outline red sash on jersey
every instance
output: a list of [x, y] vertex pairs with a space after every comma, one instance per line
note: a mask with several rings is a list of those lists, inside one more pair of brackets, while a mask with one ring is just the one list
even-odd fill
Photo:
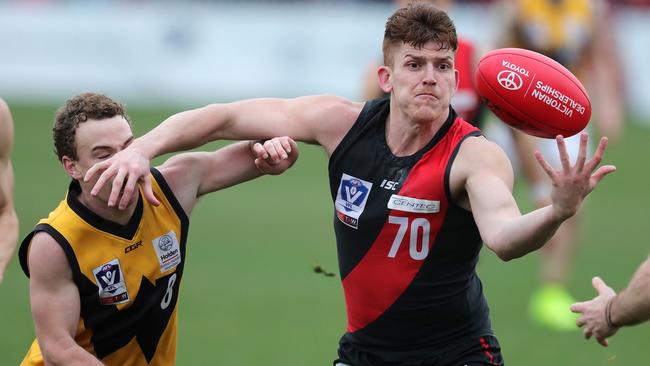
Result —
[[[426, 245], [429, 254], [446, 214], [449, 204], [445, 189], [445, 180], [446, 168], [457, 146], [467, 134], [479, 130], [458, 117], [445, 136], [415, 164], [397, 195], [413, 199], [440, 202], [436, 213], [409, 212], [403, 209], [391, 209], [382, 229], [370, 249], [363, 258], [345, 278], [343, 284], [347, 304], [348, 322], [347, 332], [352, 332], [364, 328], [384, 313], [400, 296], [408, 288], [423, 264], [426, 258], [414, 259], [412, 255], [413, 249], [418, 254], [424, 250], [422, 245]], [[400, 236], [399, 247], [393, 258], [388, 256]], [[425, 226], [430, 228], [427, 236]]]

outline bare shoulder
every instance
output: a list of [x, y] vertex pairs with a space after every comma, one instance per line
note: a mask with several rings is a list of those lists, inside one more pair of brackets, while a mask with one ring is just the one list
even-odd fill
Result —
[[194, 176], [198, 174], [197, 169], [202, 168], [202, 161], [207, 153], [203, 152], [186, 152], [174, 155], [168, 159], [161, 165], [156, 167], [156, 168], [161, 174], [167, 184], [176, 196], [184, 190], [191, 191], [196, 191], [196, 187], [193, 188], [188, 186], [188, 182], [194, 181]]
[[294, 115], [300, 115], [303, 121], [307, 121], [313, 130], [313, 135], [318, 137], [318, 143], [323, 146], [329, 155], [331, 154], [355, 122], [363, 109], [364, 103], [354, 102], [342, 97], [331, 95], [314, 96], [297, 98], [295, 107], [300, 108], [301, 112]]
[[462, 144], [457, 156], [452, 165], [450, 177], [450, 186], [452, 194], [461, 203], [466, 197], [466, 189], [469, 179], [481, 180], [489, 176], [496, 176], [505, 182], [507, 186], [512, 186], [514, 179], [514, 173], [510, 162], [507, 156], [501, 147], [481, 136], [467, 138]]
[[33, 237], [29, 247], [28, 256], [28, 264], [30, 272], [30, 278], [40, 281], [49, 282], [60, 280], [72, 280], [72, 273], [66, 255], [63, 249], [52, 236], [44, 232], [37, 232]]
[[461, 145], [457, 159], [459, 159], [473, 168], [481, 169], [486, 168], [491, 169], [503, 165], [507, 168], [511, 168], [510, 162], [507, 156], [501, 147], [497, 144], [481, 136], [467, 138]]

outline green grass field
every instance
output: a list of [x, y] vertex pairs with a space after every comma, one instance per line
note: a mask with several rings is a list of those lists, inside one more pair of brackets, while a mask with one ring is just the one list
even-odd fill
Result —
[[[266, 177], [204, 197], [193, 214], [188, 245], [187, 264], [180, 298], [180, 323], [177, 364], [182, 365], [329, 365], [336, 356], [337, 342], [346, 325], [343, 294], [339, 279], [313, 273], [310, 266], [316, 261], [329, 270], [337, 272], [336, 252], [332, 229], [332, 209], [327, 180], [326, 157], [320, 149], [302, 144], [301, 158], [293, 169], [280, 177]], [[631, 124], [624, 140], [609, 149], [605, 162], [617, 164], [618, 172], [607, 178], [588, 200], [584, 235], [569, 287], [579, 299], [591, 298], [594, 293], [589, 281], [593, 275], [600, 275], [619, 291], [650, 250], [650, 243], [643, 228], [648, 224], [646, 209], [650, 204], [647, 187], [649, 175], [646, 162], [650, 131]], [[493, 324], [508, 365], [619, 365], [623, 366], [648, 364], [650, 324], [624, 329], [612, 340], [609, 348], [603, 348], [593, 341], [585, 342], [580, 332], [555, 333], [532, 326], [526, 315], [527, 300], [537, 283], [537, 265], [536, 254], [504, 264], [486, 249], [478, 267], [492, 311]], [[52, 152], [51, 125], [55, 107], [17, 106], [13, 107], [16, 130], [14, 157], [16, 206], [21, 225], [21, 238], [63, 198], [68, 179]], [[18, 365], [34, 336], [28, 297], [28, 283], [15, 258], [0, 288], [2, 327], [0, 342], [0, 365]], [[134, 121], [136, 134], [142, 134], [173, 111], [132, 109], [130, 113]]]

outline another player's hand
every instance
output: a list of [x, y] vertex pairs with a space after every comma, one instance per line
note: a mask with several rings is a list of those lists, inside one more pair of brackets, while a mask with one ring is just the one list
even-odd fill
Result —
[[606, 312], [607, 304], [616, 294], [614, 290], [606, 285], [604, 281], [598, 277], [592, 278], [592, 285], [598, 291], [598, 296], [588, 301], [580, 302], [573, 304], [570, 308], [572, 312], [581, 314], [576, 323], [577, 326], [583, 328], [583, 334], [587, 340], [593, 336], [602, 346], [608, 347], [608, 337], [612, 336], [620, 329], [616, 327], [613, 328], [608, 325]]
[[[108, 159], [92, 166], [85, 174], [84, 181], [89, 182], [98, 172], [102, 172], [90, 193], [94, 196], [98, 194], [104, 186], [112, 180], [111, 191], [108, 202], [108, 207], [114, 207], [117, 203], [119, 209], [125, 209], [134, 191], [139, 188], [137, 186], [139, 183], [143, 189], [145, 199], [154, 205], [160, 205], [153, 193], [150, 175], [150, 159], [139, 149], [136, 140], [124, 149]], [[120, 194], [122, 198], [118, 201]]]
[[288, 169], [294, 164], [298, 157], [299, 153], [298, 147], [295, 141], [287, 136], [273, 138], [262, 142], [256, 142], [252, 145], [251, 149], [255, 158], [255, 165], [262, 173], [272, 175], [279, 175]]
[[607, 165], [597, 168], [601, 161], [608, 142], [606, 137], [601, 138], [597, 149], [594, 155], [590, 160], [586, 162], [588, 135], [583, 132], [580, 137], [580, 150], [575, 165], [571, 166], [563, 137], [557, 135], [556, 140], [562, 165], [561, 170], [556, 170], [547, 163], [539, 151], [534, 152], [538, 162], [551, 179], [553, 186], [551, 197], [553, 207], [558, 219], [564, 220], [574, 215], [585, 197], [589, 194], [606, 175], [615, 171], [615, 166]]

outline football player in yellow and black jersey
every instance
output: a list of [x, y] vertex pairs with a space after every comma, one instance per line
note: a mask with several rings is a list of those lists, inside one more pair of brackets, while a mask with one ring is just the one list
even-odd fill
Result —
[[129, 120], [122, 105], [103, 95], [88, 93], [71, 98], [57, 113], [53, 130], [55, 150], [66, 172], [72, 179], [66, 197], [46, 219], [42, 219], [22, 243], [19, 254], [21, 266], [30, 279], [30, 299], [37, 337], [21, 365], [174, 365], [176, 352], [177, 300], [183, 271], [190, 213], [200, 196], [259, 176], [263, 173], [280, 174], [291, 166], [298, 156], [297, 145], [287, 137], [269, 140], [255, 149], [248, 143], [239, 143], [211, 152], [198, 152], [181, 154], [171, 158], [144, 178], [153, 189], [145, 201], [140, 190], [121, 189], [120, 197], [127, 197], [128, 203], [123, 210], [108, 206], [109, 189], [90, 194], [94, 181], [84, 182], [83, 178], [88, 168], [122, 150], [134, 140]]

